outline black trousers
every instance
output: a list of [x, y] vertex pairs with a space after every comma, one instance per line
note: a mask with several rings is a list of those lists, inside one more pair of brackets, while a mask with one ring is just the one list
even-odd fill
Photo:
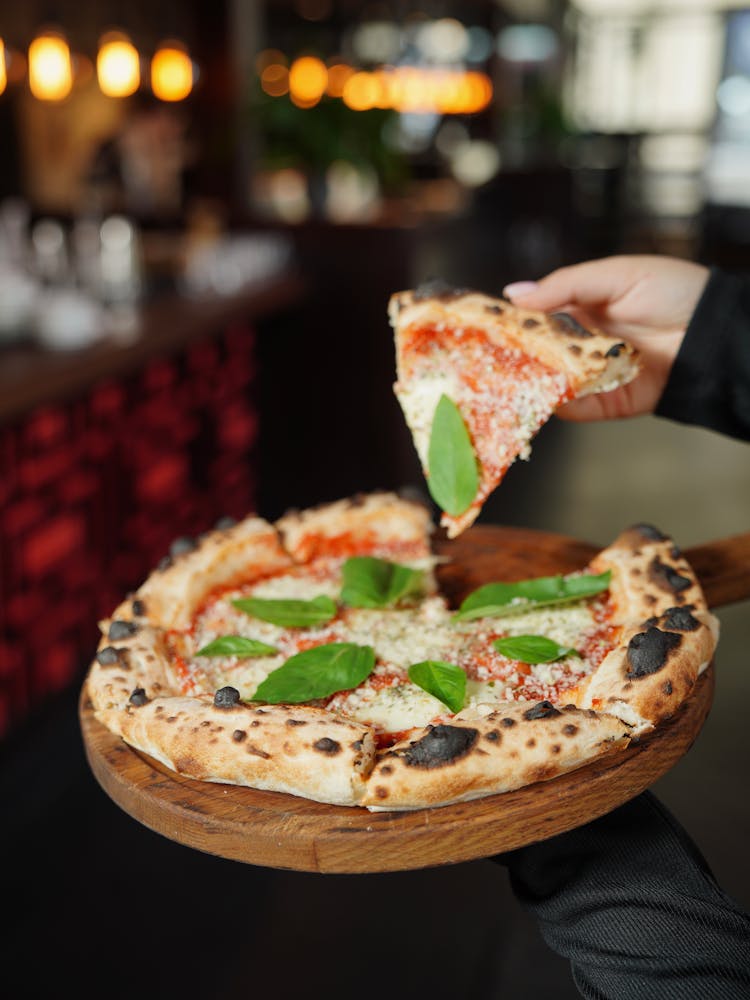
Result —
[[675, 819], [653, 795], [645, 793], [606, 816], [573, 831], [494, 858], [497, 863], [507, 866], [515, 898], [537, 919], [545, 941], [555, 951], [570, 961], [573, 977], [582, 997], [600, 1000], [750, 1000], [750, 916], [720, 888], [696, 846]]

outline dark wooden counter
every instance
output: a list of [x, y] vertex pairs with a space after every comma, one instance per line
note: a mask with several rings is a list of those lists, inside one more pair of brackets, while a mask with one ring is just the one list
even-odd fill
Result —
[[235, 321], [256, 322], [273, 313], [298, 302], [304, 290], [304, 280], [297, 273], [286, 273], [233, 296], [193, 299], [170, 292], [142, 305], [137, 329], [120, 340], [110, 336], [85, 349], [53, 351], [26, 341], [0, 349], [0, 425], [17, 419], [40, 405], [64, 401], [84, 392], [101, 379], [130, 374], [155, 357], [172, 354], [200, 338]]

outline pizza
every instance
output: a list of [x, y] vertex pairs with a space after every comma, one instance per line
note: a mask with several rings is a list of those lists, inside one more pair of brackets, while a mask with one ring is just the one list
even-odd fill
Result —
[[388, 311], [395, 338], [397, 380], [393, 388], [408, 425], [431, 495], [441, 510], [441, 523], [450, 539], [458, 535], [477, 519], [483, 505], [517, 459], [529, 459], [532, 439], [563, 402], [589, 394], [607, 392], [632, 380], [640, 370], [639, 356], [632, 346], [602, 332], [586, 328], [567, 313], [547, 314], [515, 307], [508, 301], [434, 282], [416, 289], [391, 295]]
[[692, 569], [671, 539], [648, 524], [632, 526], [572, 575], [488, 582], [452, 606], [439, 589], [441, 558], [434, 555], [432, 514], [425, 504], [387, 492], [375, 492], [289, 512], [273, 523], [253, 514], [237, 522], [225, 519], [199, 537], [176, 539], [168, 556], [100, 624], [101, 638], [85, 679], [86, 694], [97, 720], [124, 742], [178, 774], [202, 781], [238, 785], [373, 811], [429, 808], [501, 793], [552, 778], [607, 755], [615, 755], [660, 726], [682, 706], [714, 653], [719, 630]]

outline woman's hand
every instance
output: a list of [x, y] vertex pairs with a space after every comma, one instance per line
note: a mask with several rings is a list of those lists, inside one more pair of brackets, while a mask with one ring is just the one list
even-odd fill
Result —
[[556, 415], [571, 420], [591, 420], [629, 417], [652, 412], [659, 401], [688, 324], [709, 277], [709, 270], [701, 265], [675, 258], [652, 255], [624, 255], [604, 258], [558, 269], [538, 282], [517, 282], [506, 286], [504, 292], [513, 303], [521, 307], [549, 312], [568, 311], [587, 324], [630, 343], [640, 352], [643, 365], [641, 374], [630, 383], [609, 392], [574, 400], [559, 409]]

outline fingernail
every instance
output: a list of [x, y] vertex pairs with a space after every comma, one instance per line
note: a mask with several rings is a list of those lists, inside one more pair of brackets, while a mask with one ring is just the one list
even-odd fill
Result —
[[534, 291], [538, 288], [538, 284], [533, 281], [521, 281], [506, 285], [503, 290], [505, 296], [512, 300], [517, 297], [522, 297]]

